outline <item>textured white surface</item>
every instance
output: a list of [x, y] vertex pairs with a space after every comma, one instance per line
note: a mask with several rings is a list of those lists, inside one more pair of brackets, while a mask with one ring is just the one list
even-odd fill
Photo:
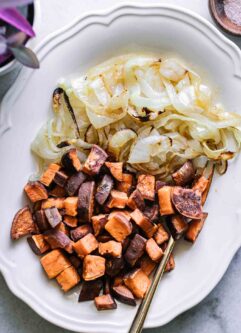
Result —
[[[225, 302], [218, 301], [223, 297], [219, 287], [217, 290], [218, 295], [209, 296], [208, 300], [203, 302], [207, 306], [201, 306], [202, 310], [199, 311], [200, 306], [193, 310], [190, 315], [186, 314], [169, 325], [160, 332], [175, 332], [181, 330], [184, 332], [206, 332], [210, 331], [215, 332], [230, 332], [234, 333], [239, 332], [238, 327], [240, 327], [240, 320], [238, 320], [238, 310], [231, 311], [227, 308], [220, 308]], [[48, 31], [51, 32], [60, 27], [68, 23], [83, 12], [83, 7], [88, 10], [92, 8], [96, 9], [105, 8], [110, 4], [122, 2], [120, 1], [89, 1], [86, 3], [80, 0], [69, 0], [66, 7], [67, 1], [43, 0], [41, 2], [42, 9], [41, 14], [43, 19], [38, 36], [38, 40], [45, 36]], [[0, 327], [2, 332], [41, 332], [45, 330], [49, 332], [62, 332], [62, 329], [55, 329], [50, 325], [46, 323], [35, 315], [17, 300], [14, 300], [25, 310], [21, 312], [17, 307], [12, 313], [17, 313], [17, 318], [22, 324], [15, 326], [14, 321], [9, 318], [9, 322], [7, 326]], [[185, 6], [196, 10], [204, 16], [209, 16], [206, 1], [196, 1], [168, 1], [168, 3], [173, 3]], [[230, 293], [224, 296], [228, 305], [232, 304], [234, 310], [236, 303], [235, 298], [239, 299], [237, 292], [235, 294], [230, 286]], [[41, 323], [41, 327], [38, 327], [32, 318], [33, 316], [37, 322]], [[32, 324], [25, 326], [24, 318]], [[26, 310], [29, 314], [29, 317], [24, 315]], [[229, 284], [229, 277], [224, 280]], [[231, 285], [238, 285], [237, 280]], [[195, 317], [189, 320], [189, 316]], [[1, 323], [5, 322], [2, 318]], [[130, 1], [133, 3], [138, 1]], [[13, 299], [12, 295], [9, 299]], [[51, 10], [48, 9], [50, 5]], [[13, 326], [10, 325], [11, 321]]]

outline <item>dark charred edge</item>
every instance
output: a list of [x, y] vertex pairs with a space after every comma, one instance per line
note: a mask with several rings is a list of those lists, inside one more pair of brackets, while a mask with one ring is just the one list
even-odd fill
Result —
[[71, 145], [70, 144], [68, 141], [63, 141], [56, 145], [57, 147], [58, 148], [63, 148]]

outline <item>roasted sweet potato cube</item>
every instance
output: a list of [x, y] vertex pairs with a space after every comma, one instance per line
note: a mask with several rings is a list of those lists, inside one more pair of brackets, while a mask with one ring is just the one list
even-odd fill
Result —
[[42, 202], [41, 208], [44, 209], [55, 207], [58, 209], [63, 209], [64, 207], [64, 202], [65, 198], [50, 198]]
[[93, 145], [90, 152], [88, 157], [86, 161], [85, 162], [83, 169], [84, 172], [90, 175], [93, 175], [98, 174], [102, 166], [105, 162], [108, 156], [105, 151], [98, 146], [97, 145]]
[[70, 231], [71, 239], [76, 242], [87, 235], [88, 234], [93, 232], [92, 226], [89, 224], [84, 224], [78, 227], [73, 230]]
[[89, 181], [82, 184], [79, 189], [78, 196], [78, 213], [82, 221], [86, 221], [90, 222], [93, 215], [94, 207], [94, 200], [95, 182], [93, 181]]
[[151, 259], [149, 256], [143, 256], [140, 261], [140, 267], [144, 273], [148, 276], [152, 273], [155, 268], [157, 264], [152, 260]]
[[51, 226], [53, 228], [57, 226], [62, 220], [62, 217], [59, 212], [57, 208], [55, 207], [51, 207], [53, 208], [48, 208], [44, 210], [46, 218], [47, 218], [48, 222]]
[[153, 237], [154, 237], [155, 240], [158, 245], [160, 245], [167, 241], [169, 238], [169, 234], [161, 223], [160, 225], [159, 223], [158, 228], [156, 232]]
[[180, 186], [184, 186], [187, 184], [188, 184], [194, 179], [195, 175], [195, 171], [192, 161], [186, 161], [174, 174], [173, 172], [172, 177], [176, 185]]
[[98, 248], [98, 242], [93, 234], [89, 233], [87, 235], [80, 239], [75, 243], [73, 244], [73, 248], [80, 258], [82, 258], [87, 255], [89, 254]]
[[78, 197], [67, 197], [64, 201], [64, 207], [66, 214], [71, 216], [75, 216], [77, 215], [77, 211]]
[[131, 220], [131, 216], [129, 211], [125, 210], [112, 210], [108, 217], [109, 220], [118, 213], [119, 216], [119, 214], [123, 215], [129, 222]]
[[113, 241], [109, 241], [104, 243], [99, 243], [99, 254], [103, 256], [116, 257], [120, 257], [122, 253], [122, 244], [119, 242]]
[[76, 228], [78, 224], [78, 220], [77, 217], [69, 216], [70, 215], [65, 215], [63, 219], [64, 223], [69, 227], [72, 228]]
[[137, 188], [141, 193], [144, 199], [154, 201], [155, 197], [155, 177], [151, 175], [149, 175], [141, 174], [143, 175], [139, 175], [138, 178]]
[[111, 277], [113, 277], [120, 273], [124, 268], [125, 267], [125, 263], [123, 257], [119, 257], [121, 258], [110, 258], [106, 260], [106, 265], [105, 270], [106, 268], [106, 274]]
[[46, 189], [43, 184], [42, 185], [39, 181], [35, 181], [31, 182], [31, 181], [25, 185], [24, 190], [28, 197], [32, 202], [35, 202], [46, 199], [48, 198], [48, 194]]
[[80, 281], [80, 277], [75, 267], [71, 266], [70, 266], [60, 273], [56, 278], [56, 279], [58, 283], [61, 287], [64, 292], [66, 292], [68, 291], [77, 285]]
[[168, 184], [166, 182], [159, 180], [156, 181], [156, 185], [155, 188], [157, 193], [158, 191], [158, 190], [164, 186], [167, 186]]
[[63, 222], [60, 222], [54, 229], [58, 231], [60, 231], [64, 233], [68, 236], [69, 236], [69, 230]]
[[144, 298], [145, 295], [148, 289], [150, 284], [150, 280], [148, 276], [140, 269], [137, 269], [129, 273], [124, 277], [124, 281], [125, 285], [129, 288], [136, 297], [141, 299]]
[[117, 212], [110, 218], [109, 219], [105, 226], [105, 228], [117, 241], [122, 242], [125, 238], [131, 234], [132, 230], [132, 225], [125, 216], [125, 215], [118, 212]]
[[113, 176], [116, 180], [121, 181], [123, 180], [123, 163], [121, 162], [105, 162], [105, 164], [110, 171]]
[[98, 311], [105, 310], [109, 310], [118, 308], [117, 307], [117, 305], [115, 301], [111, 295], [110, 294], [106, 294], [106, 295], [97, 296], [94, 301], [95, 303], [95, 305]]
[[128, 247], [124, 256], [125, 260], [132, 266], [134, 266], [139, 258], [143, 255], [145, 248], [146, 243], [146, 239], [144, 238], [138, 234], [137, 233], [131, 241]]
[[194, 243], [195, 242], [203, 227], [206, 219], [208, 215], [207, 213], [203, 213], [203, 217], [202, 218], [197, 220], [193, 220], [188, 224], [188, 228], [185, 235], [185, 239], [190, 242]]
[[159, 212], [159, 208], [158, 204], [153, 204], [152, 202], [152, 205], [146, 205], [145, 209], [144, 209], [143, 213], [151, 222], [155, 223], [159, 223], [160, 219]]
[[56, 198], [65, 197], [67, 194], [65, 188], [62, 187], [58, 185], [55, 185], [49, 192], [49, 196], [51, 196]]
[[94, 280], [104, 275], [105, 273], [105, 258], [99, 256], [93, 255], [86, 255], [83, 262], [83, 279], [86, 281]]
[[109, 208], [118, 208], [120, 209], [125, 208], [126, 204], [127, 204], [128, 198], [127, 194], [125, 192], [121, 192], [116, 190], [112, 190], [110, 194], [110, 197], [107, 206]]
[[106, 174], [107, 175], [104, 175], [100, 183], [97, 188], [95, 196], [95, 200], [101, 205], [103, 205], [106, 201], [109, 196], [114, 185], [114, 182], [111, 176]]
[[153, 236], [157, 229], [157, 226], [150, 221], [139, 209], [134, 209], [136, 210], [132, 212], [131, 215], [132, 220], [142, 229], [148, 238], [150, 238]]
[[55, 163], [51, 163], [42, 175], [40, 179], [40, 182], [46, 186], [49, 186], [52, 182], [55, 176], [56, 172], [60, 170], [60, 165], [59, 165]]
[[106, 224], [108, 220], [107, 215], [103, 214], [98, 215], [94, 216], [93, 215], [92, 219], [91, 219], [94, 232], [94, 235], [97, 236], [99, 235], [102, 230], [104, 230], [105, 226], [105, 224]]
[[165, 215], [170, 215], [175, 213], [174, 206], [173, 208], [171, 197], [172, 187], [170, 186], [162, 186], [158, 191], [158, 196], [160, 209], [160, 213], [162, 216]]
[[118, 182], [117, 186], [117, 190], [123, 192], [127, 193], [128, 194], [132, 186], [133, 180], [133, 176], [132, 174], [124, 173], [122, 175], [122, 181], [120, 182]]
[[69, 195], [69, 196], [73, 196], [78, 192], [79, 188], [84, 181], [85, 181], [87, 177], [83, 172], [80, 171], [74, 174], [70, 177], [69, 178], [66, 183], [66, 190]]
[[48, 251], [50, 248], [49, 244], [45, 241], [44, 236], [41, 234], [37, 234], [39, 235], [35, 235], [30, 237], [29, 236], [27, 240], [29, 245], [32, 250], [36, 255], [40, 255]]
[[137, 189], [133, 191], [128, 199], [127, 205], [133, 210], [135, 210], [137, 208], [141, 210], [142, 212], [145, 208], [145, 204], [144, 199], [141, 193], [138, 189]]
[[65, 169], [71, 172], [77, 172], [81, 170], [82, 166], [77, 154], [77, 150], [74, 148], [72, 148], [69, 150], [62, 156], [61, 163]]
[[72, 253], [73, 251], [72, 246], [72, 242], [68, 236], [65, 233], [54, 228], [54, 229], [49, 230], [44, 233], [44, 238], [49, 245], [50, 245], [51, 249], [61, 248], [68, 252], [68, 253]]
[[165, 268], [165, 272], [169, 272], [173, 270], [174, 270], [175, 266], [175, 263], [174, 256], [171, 254]]
[[201, 193], [203, 193], [206, 189], [208, 185], [208, 179], [204, 176], [200, 176], [194, 183], [192, 187], [193, 190], [197, 190]]
[[174, 239], [180, 239], [184, 234], [187, 231], [188, 225], [184, 218], [180, 215], [177, 214], [172, 216], [171, 217], [167, 224], [170, 231]]
[[43, 267], [49, 278], [50, 279], [54, 278], [62, 272], [62, 271], [71, 266], [70, 262], [63, 254], [59, 249], [55, 249], [50, 252], [42, 257], [40, 261]]
[[98, 279], [90, 281], [85, 281], [83, 282], [81, 291], [79, 297], [78, 301], [80, 302], [94, 300], [95, 298], [95, 297], [99, 296], [100, 292], [103, 287], [103, 283], [102, 279]]
[[28, 206], [26, 206], [18, 211], [15, 215], [12, 223], [11, 232], [11, 238], [14, 240], [18, 239], [24, 236], [32, 234], [36, 232], [36, 227], [32, 217], [32, 214]]
[[152, 260], [156, 262], [160, 261], [163, 255], [163, 251], [162, 250], [157, 244], [153, 238], [150, 238], [146, 243], [146, 251], [149, 256], [151, 259]]
[[63, 171], [57, 171], [54, 177], [54, 183], [61, 187], [64, 187], [65, 186], [68, 179], [68, 175]]
[[130, 306], [135, 306], [136, 304], [136, 302], [134, 297], [132, 293], [127, 287], [123, 285], [118, 285], [120, 286], [113, 286], [112, 291], [113, 294], [116, 299], [125, 304], [132, 305]]

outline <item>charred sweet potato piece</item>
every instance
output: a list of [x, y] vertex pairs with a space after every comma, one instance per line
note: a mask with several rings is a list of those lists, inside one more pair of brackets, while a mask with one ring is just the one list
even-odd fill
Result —
[[100, 255], [108, 257], [120, 257], [122, 253], [122, 245], [120, 242], [112, 241], [113, 240], [103, 243], [99, 243], [99, 249], [98, 247], [99, 253]]
[[105, 226], [105, 224], [106, 224], [108, 220], [107, 215], [103, 214], [101, 214], [99, 215], [91, 217], [93, 218], [91, 219], [94, 232], [94, 235], [97, 236], [99, 235], [102, 230], [104, 230]]
[[206, 189], [208, 185], [208, 179], [204, 176], [200, 176], [194, 183], [192, 187], [192, 190], [197, 190], [201, 193], [203, 193]]
[[84, 281], [82, 285], [82, 289], [81, 289], [78, 301], [80, 302], [94, 300], [95, 298], [95, 297], [99, 296], [100, 292], [103, 287], [103, 281], [100, 279], [95, 279], [97, 280], [89, 281]]
[[61, 187], [64, 187], [68, 179], [68, 175], [63, 171], [57, 171], [54, 177], [54, 180], [55, 184], [56, 184]]
[[187, 231], [185, 235], [185, 239], [190, 242], [194, 243], [195, 242], [203, 227], [206, 219], [208, 215], [207, 213], [203, 213], [203, 215], [201, 219], [191, 221], [188, 225], [188, 227]]
[[154, 201], [155, 197], [155, 177], [151, 175], [147, 175], [143, 174], [141, 175], [139, 175], [138, 179], [137, 188], [141, 193], [144, 199]]
[[64, 201], [64, 205], [65, 213], [68, 215], [72, 216], [76, 216], [77, 214], [78, 197], [67, 197]]
[[155, 240], [158, 245], [160, 245], [167, 241], [168, 241], [169, 237], [169, 234], [168, 233], [162, 224], [160, 224], [159, 223], [158, 228], [156, 232], [153, 237], [154, 237]]
[[124, 285], [124, 279], [123, 275], [119, 275], [121, 276], [116, 276], [114, 279], [112, 287], [113, 286], [114, 287], [122, 285]]
[[106, 273], [108, 276], [113, 277], [119, 274], [124, 268], [125, 267], [125, 263], [123, 257], [119, 257], [121, 258], [111, 258], [106, 260]]
[[80, 282], [80, 277], [75, 267], [71, 266], [70, 266], [60, 273], [56, 278], [57, 281], [63, 291], [66, 292], [73, 288], [74, 287]]
[[55, 207], [58, 209], [63, 209], [64, 207], [64, 202], [65, 198], [50, 198], [48, 199], [43, 201], [41, 207], [43, 209], [45, 209]]
[[86, 221], [90, 222], [93, 215], [94, 207], [94, 200], [95, 182], [93, 181], [88, 181], [90, 182], [85, 182], [80, 186], [78, 194], [78, 213], [82, 221]]
[[105, 151], [98, 146], [97, 145], [93, 145], [90, 152], [88, 157], [86, 161], [85, 162], [83, 169], [84, 172], [90, 175], [93, 175], [98, 174], [101, 168], [105, 162], [108, 156]]
[[73, 266], [77, 269], [81, 267], [82, 263], [81, 259], [78, 257], [74, 255], [70, 255], [69, 258], [70, 261], [72, 266]]
[[146, 239], [141, 236], [138, 234], [137, 233], [131, 241], [128, 247], [124, 256], [125, 260], [132, 266], [134, 266], [139, 258], [143, 255], [145, 249], [146, 243]]
[[43, 185], [48, 186], [51, 184], [55, 176], [56, 172], [60, 170], [60, 165], [59, 165], [55, 163], [51, 163], [46, 170], [42, 175], [40, 179], [40, 181]]
[[89, 254], [98, 248], [98, 243], [96, 239], [93, 234], [89, 233], [87, 235], [80, 239], [75, 243], [73, 244], [73, 248], [80, 258], [82, 258], [87, 255]]
[[165, 268], [165, 272], [169, 272], [173, 270], [174, 270], [175, 266], [175, 263], [174, 256], [171, 254]]
[[201, 198], [201, 194], [198, 190], [186, 189], [179, 187], [174, 187], [171, 194], [172, 202], [178, 212], [182, 215], [189, 218], [195, 219], [199, 219], [201, 218], [203, 213], [202, 211]]
[[69, 216], [70, 215], [65, 215], [63, 219], [64, 223], [69, 227], [72, 228], [76, 228], [78, 224], [78, 220], [77, 217]]
[[68, 236], [69, 236], [69, 230], [63, 222], [60, 222], [55, 228], [55, 230], [60, 231], [64, 233]]
[[150, 238], [146, 243], [146, 251], [149, 256], [154, 262], [159, 262], [163, 255], [163, 251], [162, 250], [157, 244], [153, 238]]
[[188, 225], [185, 220], [182, 216], [176, 214], [176, 215], [171, 216], [171, 217], [167, 224], [168, 224], [169, 229], [174, 239], [179, 239], [183, 236], [186, 231], [188, 227]]
[[111, 286], [110, 277], [109, 276], [105, 276], [103, 286], [103, 294], [110, 294], [111, 292]]
[[168, 186], [162, 186], [158, 191], [158, 196], [160, 209], [160, 213], [162, 216], [165, 215], [170, 215], [175, 213], [174, 206], [173, 208], [171, 197], [172, 187]]
[[123, 215], [129, 222], [131, 220], [131, 216], [129, 211], [125, 210], [112, 210], [108, 217], [109, 220], [117, 214], [119, 215], [119, 214]]
[[149, 256], [143, 256], [141, 259], [140, 263], [140, 267], [144, 273], [148, 276], [152, 273], [155, 268], [157, 264], [153, 261], [151, 259]]
[[69, 195], [70, 196], [74, 196], [78, 191], [81, 185], [86, 179], [87, 177], [83, 172], [79, 171], [79, 172], [74, 174], [70, 177], [69, 178], [66, 183], [66, 190]]
[[62, 157], [61, 162], [62, 166], [67, 170], [71, 172], [77, 172], [81, 170], [82, 166], [77, 154], [77, 150], [74, 148], [72, 148], [66, 152]]
[[121, 162], [105, 162], [105, 164], [110, 171], [114, 178], [119, 181], [121, 182], [123, 179], [123, 163]]
[[69, 267], [71, 266], [71, 264], [69, 260], [65, 257], [59, 249], [55, 249], [50, 252], [42, 257], [40, 261], [44, 269], [47, 274], [49, 279], [55, 278], [58, 275], [64, 270]]
[[28, 243], [33, 252], [37, 255], [40, 255], [44, 253], [50, 249], [50, 248], [49, 244], [45, 241], [44, 236], [40, 234], [39, 234], [27, 238]]
[[57, 185], [49, 191], [49, 196], [55, 197], [56, 198], [65, 197], [67, 194], [65, 188], [62, 187], [58, 185]]
[[132, 225], [129, 221], [124, 214], [117, 212], [110, 218], [109, 219], [105, 226], [105, 228], [110, 234], [114, 238], [118, 241], [121, 242], [128, 236], [131, 234], [132, 230]]
[[118, 208], [120, 209], [125, 208], [126, 204], [127, 204], [128, 198], [127, 194], [125, 192], [121, 192], [116, 190], [112, 190], [110, 194], [110, 197], [107, 206], [109, 208]]
[[133, 180], [133, 175], [131, 174], [123, 173], [122, 176], [122, 181], [120, 182], [118, 182], [117, 186], [117, 190], [123, 192], [127, 193], [128, 194], [132, 186]]
[[72, 242], [68, 236], [63, 232], [56, 229], [52, 229], [50, 230], [45, 232], [44, 234], [44, 238], [46, 242], [50, 245], [51, 249], [54, 249], [59, 248], [63, 249], [69, 253], [72, 253], [73, 251], [72, 246]]
[[135, 270], [129, 273], [124, 277], [124, 281], [125, 285], [129, 288], [136, 297], [141, 299], [144, 298], [145, 295], [148, 289], [150, 284], [150, 280], [148, 276], [140, 269], [135, 269]]
[[156, 185], [155, 188], [157, 193], [158, 191], [158, 190], [164, 186], [167, 186], [167, 183], [163, 181], [159, 180], [156, 181]]
[[115, 286], [112, 288], [112, 292], [115, 298], [121, 302], [128, 305], [135, 306], [136, 306], [136, 302], [134, 297], [132, 293], [127, 287], [123, 285], [118, 285], [120, 286]]
[[25, 185], [24, 190], [28, 197], [32, 202], [35, 202], [46, 199], [48, 198], [48, 194], [46, 189], [43, 184], [42, 185], [39, 181], [35, 181], [31, 182], [31, 181]]
[[160, 216], [159, 215], [159, 208], [158, 204], [154, 204], [150, 205], [147, 205], [144, 210], [143, 213], [150, 221], [154, 223], [158, 223], [159, 221]]
[[28, 206], [26, 206], [18, 211], [15, 215], [12, 223], [11, 232], [11, 236], [12, 240], [15, 240], [20, 238], [24, 236], [32, 234], [36, 232], [36, 227], [32, 217], [32, 214]]
[[142, 212], [145, 208], [145, 204], [144, 199], [141, 193], [138, 189], [137, 189], [133, 191], [128, 199], [127, 204], [132, 210], [135, 210], [137, 208], [141, 210]]
[[106, 174], [107, 175], [104, 175], [98, 187], [97, 188], [95, 196], [95, 200], [101, 205], [103, 205], [106, 201], [109, 196], [114, 185], [114, 182], [111, 176]]
[[187, 184], [188, 184], [194, 179], [195, 175], [195, 170], [193, 165], [191, 161], [188, 160], [188, 161], [183, 164], [176, 172], [172, 174], [172, 177], [176, 185], [180, 186], [184, 186]]
[[105, 310], [117, 309], [117, 305], [115, 301], [110, 294], [105, 294], [107, 295], [103, 295], [95, 297], [94, 301], [95, 303], [95, 305], [98, 311]]
[[86, 281], [94, 280], [104, 275], [105, 273], [105, 258], [99, 256], [93, 255], [88, 255], [86, 256], [85, 256], [83, 264], [83, 279]]
[[157, 226], [150, 221], [139, 209], [137, 209], [131, 213], [131, 217], [134, 222], [142, 229], [148, 238], [150, 238], [153, 236], [157, 229]]
[[98, 242], [102, 242], [103, 243], [113, 240], [113, 238], [109, 233], [105, 232], [103, 233], [97, 237]]
[[55, 207], [51, 207], [53, 208], [48, 208], [44, 210], [46, 218], [47, 218], [48, 222], [51, 226], [53, 228], [57, 226], [62, 220], [62, 217], [59, 212], [57, 208]]

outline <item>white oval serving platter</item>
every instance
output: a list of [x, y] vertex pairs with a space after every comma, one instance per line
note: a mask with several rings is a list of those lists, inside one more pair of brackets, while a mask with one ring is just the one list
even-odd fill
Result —
[[[208, 22], [192, 12], [172, 6], [151, 6], [122, 5], [111, 10], [91, 14], [83, 17], [45, 39], [36, 49], [41, 65], [40, 70], [34, 71], [23, 68], [18, 78], [3, 100], [0, 113], [0, 179], [1, 189], [0, 212], [1, 229], [0, 236], [0, 268], [11, 291], [30, 306], [40, 315], [51, 322], [64, 328], [78, 332], [119, 333], [127, 332], [137, 309], [120, 304], [116, 311], [97, 312], [92, 302], [78, 303], [74, 294], [64, 295], [53, 281], [48, 280], [42, 270], [38, 258], [32, 253], [25, 239], [12, 243], [9, 236], [12, 218], [17, 210], [26, 203], [22, 190], [30, 174], [34, 172], [36, 165], [34, 158], [30, 152], [30, 144], [40, 126], [51, 114], [50, 105], [51, 95], [58, 79], [69, 74], [84, 71], [89, 67], [112, 56], [133, 51], [153, 51], [160, 54], [171, 54], [183, 58], [190, 66], [198, 69], [216, 89], [216, 93], [223, 102], [227, 110], [238, 112], [241, 104], [241, 55], [239, 49]], [[241, 220], [240, 216], [241, 178], [239, 173], [241, 169], [241, 159], [239, 158], [230, 164], [227, 174], [222, 177], [216, 176], [205, 208], [209, 215], [203, 231], [195, 245], [191, 246], [183, 241], [178, 244], [175, 250], [176, 268], [173, 272], [165, 275], [158, 289], [144, 327], [153, 327], [165, 324], [184, 311], [201, 301], [214, 287], [222, 277], [233, 256], [241, 244]]]

